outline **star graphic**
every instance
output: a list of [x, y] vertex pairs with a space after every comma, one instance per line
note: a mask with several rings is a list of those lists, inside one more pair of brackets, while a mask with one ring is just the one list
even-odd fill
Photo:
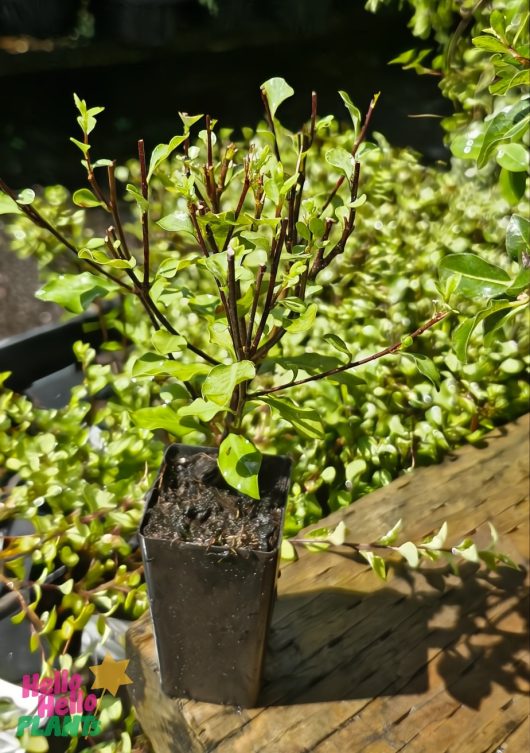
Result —
[[114, 697], [118, 689], [121, 685], [127, 685], [133, 682], [125, 672], [130, 660], [115, 660], [111, 655], [107, 653], [104, 658], [103, 662], [99, 665], [88, 667], [95, 676], [95, 680], [91, 689], [101, 689], [108, 690]]

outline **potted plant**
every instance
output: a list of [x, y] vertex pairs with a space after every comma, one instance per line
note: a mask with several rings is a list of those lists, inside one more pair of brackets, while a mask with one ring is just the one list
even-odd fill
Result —
[[[91, 188], [78, 190], [72, 198], [77, 206], [105, 212], [109, 218], [106, 234], [74, 242], [42, 212], [30, 191], [18, 195], [2, 182], [2, 211], [22, 214], [54, 237], [89, 271], [50, 279], [39, 295], [70, 307], [82, 298], [124, 296], [126, 317], [115, 325], [127, 332], [135, 346], [123, 378], [153, 386], [151, 405], [131, 410], [137, 426], [164, 432], [166, 436], [191, 438], [190, 446], [170, 445], [147, 504], [140, 532], [163, 686], [171, 694], [249, 706], [256, 702], [267, 626], [271, 610], [288, 476], [288, 460], [262, 455], [260, 448], [264, 419], [292, 426], [303, 437], [324, 438], [324, 418], [314, 409], [298, 404], [285, 393], [326, 378], [340, 384], [363, 384], [350, 370], [395, 353], [404, 353], [422, 374], [437, 384], [437, 369], [424, 353], [411, 349], [422, 333], [447, 320], [453, 309], [444, 301], [424, 321], [376, 352], [363, 353], [331, 331], [322, 335], [328, 354], [306, 351], [304, 344], [317, 319], [319, 301], [333, 300], [330, 272], [343, 255], [355, 227], [356, 214], [367, 198], [360, 193], [361, 165], [377, 148], [366, 139], [377, 97], [373, 98], [364, 119], [345, 92], [340, 92], [353, 124], [342, 145], [327, 148], [326, 137], [332, 118], [317, 118], [317, 95], [312, 95], [310, 120], [300, 133], [290, 134], [276, 119], [277, 108], [294, 92], [283, 79], [273, 78], [261, 87], [267, 122], [255, 131], [245, 131], [239, 144], [209, 116], [181, 114], [182, 132], [154, 149], [148, 161], [142, 140], [138, 145], [138, 167], [131, 165], [125, 195], [138, 208], [138, 226], [124, 225], [118, 202], [118, 168], [112, 160], [92, 160], [90, 137], [102, 108], [90, 108], [76, 96], [82, 140], [76, 140]], [[472, 288], [504, 294], [505, 310], [518, 308], [522, 281], [512, 286], [505, 272], [469, 253], [447, 256], [441, 297]], [[464, 351], [476, 318], [459, 326], [460, 350]], [[144, 322], [132, 330], [126, 319], [144, 312]], [[312, 156], [324, 148], [326, 171]], [[152, 247], [151, 238], [162, 231], [166, 240]], [[200, 122], [203, 127], [194, 141], [190, 129]]]

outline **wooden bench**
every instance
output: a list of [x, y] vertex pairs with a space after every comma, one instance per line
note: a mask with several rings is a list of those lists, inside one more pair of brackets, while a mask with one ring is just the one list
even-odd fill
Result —
[[489, 538], [488, 520], [492, 522], [501, 536], [499, 548], [523, 566], [521, 573], [504, 567], [496, 573], [474, 572], [473, 564], [463, 568], [461, 577], [442, 571], [439, 565], [416, 572], [396, 564], [386, 583], [379, 580], [368, 567], [347, 554], [302, 552], [299, 561], [282, 567], [266, 665], [266, 677], [259, 708], [241, 709], [166, 697], [159, 689], [157, 664], [149, 616], [145, 616], [131, 628], [127, 637], [132, 699], [141, 724], [156, 753], [466, 753], [523, 753], [529, 749], [528, 599], [528, 421], [527, 417], [491, 433], [481, 448], [466, 446], [447, 458], [442, 465], [418, 469], [328, 518], [325, 525], [334, 525], [343, 518], [354, 541], [373, 541], [402, 517], [406, 538], [417, 541], [447, 520], [450, 545], [457, 544], [464, 533], [475, 528], [485, 543]]

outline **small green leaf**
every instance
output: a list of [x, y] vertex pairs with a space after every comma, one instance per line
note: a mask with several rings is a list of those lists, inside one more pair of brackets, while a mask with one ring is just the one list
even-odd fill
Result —
[[16, 201], [6, 194], [0, 191], [0, 215], [5, 214], [21, 214], [23, 213], [19, 206], [17, 205]]
[[180, 417], [190, 415], [195, 417], [204, 422], [209, 422], [221, 411], [225, 410], [222, 406], [214, 402], [206, 401], [202, 398], [196, 398], [192, 403], [179, 409], [178, 413]]
[[182, 350], [186, 348], [186, 339], [179, 335], [173, 335], [168, 332], [162, 330], [158, 330], [153, 334], [151, 339], [154, 347], [157, 352], [164, 355]]
[[143, 195], [137, 187], [132, 184], [127, 184], [126, 189], [127, 193], [132, 197], [142, 212], [148, 212], [149, 208], [149, 201]]
[[245, 360], [226, 365], [222, 364], [214, 367], [209, 373], [204, 382], [202, 388], [203, 397], [207, 400], [212, 401], [224, 407], [228, 406], [234, 390], [237, 385], [245, 381], [252, 379], [255, 375], [255, 366], [252, 361]]
[[195, 240], [193, 225], [189, 216], [185, 211], [176, 211], [160, 219], [157, 223], [162, 229], [172, 232], [184, 234], [190, 236]]
[[441, 549], [444, 545], [446, 540], [448, 531], [448, 527], [446, 522], [444, 522], [441, 527], [438, 533], [425, 542], [421, 543], [421, 548], [431, 550], [437, 550]]
[[503, 168], [512, 172], [524, 172], [528, 171], [529, 161], [527, 149], [521, 144], [517, 143], [507, 143], [500, 146], [497, 151], [496, 156], [497, 163]]
[[499, 179], [499, 185], [502, 196], [509, 205], [514, 206], [518, 204], [525, 194], [526, 182], [526, 174], [519, 172], [512, 172], [503, 168], [500, 172]]
[[161, 405], [152, 407], [142, 408], [132, 412], [131, 416], [135, 424], [140, 427], [152, 430], [161, 429], [165, 430], [177, 437], [181, 436], [192, 431], [195, 427], [190, 427], [183, 424], [180, 419], [178, 412], [168, 405]]
[[324, 437], [324, 429], [321, 416], [316, 410], [308, 408], [303, 408], [297, 405], [288, 398], [282, 398], [267, 396], [259, 399], [278, 412], [283, 419], [287, 421], [303, 436], [310, 439], [317, 439]]
[[506, 233], [506, 247], [509, 254], [512, 258], [521, 262], [524, 254], [530, 255], [530, 222], [526, 217], [515, 214], [511, 216]]
[[295, 547], [287, 539], [283, 539], [281, 543], [280, 558], [285, 561], [297, 561], [298, 557]]
[[376, 543], [377, 543], [383, 546], [389, 546], [395, 543], [399, 534], [402, 529], [402, 520], [400, 519], [386, 534], [378, 539]]
[[487, 51], [494, 52], [507, 53], [509, 49], [497, 39], [491, 36], [484, 35], [480, 35], [472, 39], [473, 44], [477, 47]]
[[425, 376], [438, 390], [440, 386], [440, 375], [436, 366], [432, 360], [426, 356], [418, 353], [407, 352], [402, 354], [403, 357], [407, 357], [414, 361], [419, 372]]
[[207, 374], [211, 370], [211, 366], [203, 362], [189, 363], [185, 363], [161, 357], [161, 355], [156, 353], [146, 353], [135, 361], [132, 367], [132, 377], [160, 376], [171, 376], [183, 381], [186, 381], [196, 376]]
[[312, 302], [307, 308], [303, 314], [296, 318], [285, 323], [285, 329], [292, 334], [296, 334], [308, 331], [313, 326], [318, 310], [318, 305]]
[[471, 562], [478, 563], [480, 559], [479, 556], [476, 545], [473, 540], [468, 538], [461, 542], [459, 545], [452, 548], [452, 553], [455, 555], [460, 556], [464, 559]]
[[346, 356], [348, 361], [351, 361], [352, 356], [345, 342], [337, 335], [330, 333], [325, 335], [324, 335], [323, 339], [330, 344], [333, 348]]
[[474, 254], [462, 253], [448, 255], [441, 260], [440, 269], [446, 272], [460, 274], [458, 289], [465, 295], [474, 295], [491, 296], [503, 291], [510, 285], [510, 277], [503, 269], [487, 262]]
[[328, 541], [334, 546], [341, 546], [344, 544], [347, 532], [346, 526], [344, 522], [340, 521], [334, 530], [329, 533], [327, 537]]
[[76, 274], [64, 274], [53, 278], [34, 294], [39, 300], [55, 302], [73, 313], [82, 313], [89, 305], [94, 300], [117, 290], [117, 285], [111, 281], [97, 276], [89, 272], [84, 272]]
[[275, 77], [268, 80], [261, 85], [261, 89], [266, 95], [272, 117], [274, 117], [278, 108], [283, 102], [294, 94], [294, 90], [283, 78]]
[[249, 440], [240, 435], [229, 433], [220, 446], [218, 464], [222, 474], [227, 483], [238, 491], [255, 499], [259, 499], [258, 475], [262, 458], [261, 454]]
[[30, 205], [34, 201], [35, 197], [35, 192], [31, 189], [24, 189], [17, 195], [17, 203], [24, 205]]
[[183, 135], [178, 135], [172, 138], [168, 144], [160, 144], [156, 146], [151, 155], [147, 177], [147, 181], [149, 182], [156, 169], [164, 162], [179, 145], [185, 141], [188, 136], [187, 134]]
[[344, 91], [338, 91], [339, 94], [349, 112], [350, 116], [352, 120], [353, 128], [355, 136], [357, 136], [359, 132], [361, 124], [361, 115], [360, 111], [353, 103], [349, 95]]
[[104, 206], [100, 199], [99, 201], [92, 191], [86, 188], [82, 188], [74, 192], [72, 199], [73, 203], [77, 206], [85, 208], [88, 208], [100, 206]]
[[418, 566], [420, 559], [418, 550], [416, 546], [413, 542], [408, 541], [395, 548], [407, 562], [410, 567], [415, 568]]
[[73, 588], [74, 584], [74, 580], [72, 578], [62, 583], [64, 584], [59, 585], [58, 588], [62, 593], [66, 595], [72, 593]]
[[385, 581], [387, 576], [386, 571], [386, 564], [383, 558], [377, 555], [370, 551], [364, 550], [359, 550], [359, 554], [366, 560], [372, 569], [378, 577]]
[[325, 158], [328, 163], [341, 170], [349, 180], [351, 180], [353, 173], [355, 161], [351, 154], [342, 147], [336, 147], [326, 152]]

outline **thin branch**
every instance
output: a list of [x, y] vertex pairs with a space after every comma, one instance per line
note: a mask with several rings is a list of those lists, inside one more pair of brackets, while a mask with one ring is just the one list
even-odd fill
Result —
[[266, 269], [266, 264], [261, 264], [259, 267], [258, 272], [252, 305], [251, 308], [249, 322], [247, 331], [246, 348], [247, 356], [249, 355], [251, 347], [251, 343], [257, 307], [261, 291], [261, 287]]
[[[351, 154], [354, 158], [360, 146], [363, 142], [366, 136], [374, 110], [380, 95], [378, 91], [372, 98], [362, 127], [352, 149]], [[322, 215], [333, 199], [344, 182], [346, 176], [342, 175], [338, 180], [327, 199], [321, 210]]]
[[272, 133], [274, 140], [274, 145], [275, 155], [278, 161], [281, 162], [281, 158], [278, 143], [276, 131], [274, 121], [265, 90], [262, 87], [261, 92], [261, 96], [264, 106], [269, 127]]
[[271, 252], [272, 259], [270, 276], [264, 308], [262, 314], [252, 346], [252, 350], [256, 351], [259, 345], [265, 326], [268, 317], [270, 313], [277, 273], [281, 255], [282, 247], [286, 236], [288, 220], [285, 219], [281, 221], [280, 233], [277, 240], [273, 245]]
[[115, 174], [116, 166], [116, 161], [114, 160], [108, 168], [108, 178], [110, 198], [110, 209], [122, 248], [126, 258], [131, 258], [131, 254], [129, 250], [125, 234], [123, 228], [119, 211]]
[[237, 295], [235, 273], [235, 255], [232, 248], [228, 248], [227, 253], [228, 277], [228, 309], [230, 316], [232, 329], [234, 337], [236, 352], [239, 359], [242, 360], [244, 356], [243, 347], [243, 334], [240, 328], [240, 324], [237, 309]]
[[[143, 289], [148, 290], [150, 286], [149, 274], [150, 272], [150, 252], [149, 229], [149, 215], [147, 209], [142, 209], [141, 218], [143, 241]], [[147, 167], [146, 163], [144, 141], [139, 139], [138, 144], [138, 151], [141, 173], [141, 189], [143, 198], [147, 203], [148, 199]]]
[[[249, 394], [248, 398], [256, 398], [310, 382], [317, 381], [360, 366], [395, 352], [402, 348], [402, 341], [400, 341], [378, 352], [357, 361], [352, 361], [348, 363], [306, 378], [298, 380], [294, 380], [279, 386]], [[414, 339], [419, 336], [432, 327], [447, 317], [452, 312], [440, 312], [408, 336]]]
[[111, 273], [102, 268], [90, 259], [80, 259], [78, 255], [78, 249], [39, 213], [33, 206], [20, 204], [17, 200], [15, 192], [7, 186], [4, 181], [0, 178], [0, 190], [13, 199], [21, 211], [36, 225], [49, 232], [74, 255], [78, 261], [83, 263], [95, 270], [121, 287], [131, 292], [133, 292], [129, 285]]

